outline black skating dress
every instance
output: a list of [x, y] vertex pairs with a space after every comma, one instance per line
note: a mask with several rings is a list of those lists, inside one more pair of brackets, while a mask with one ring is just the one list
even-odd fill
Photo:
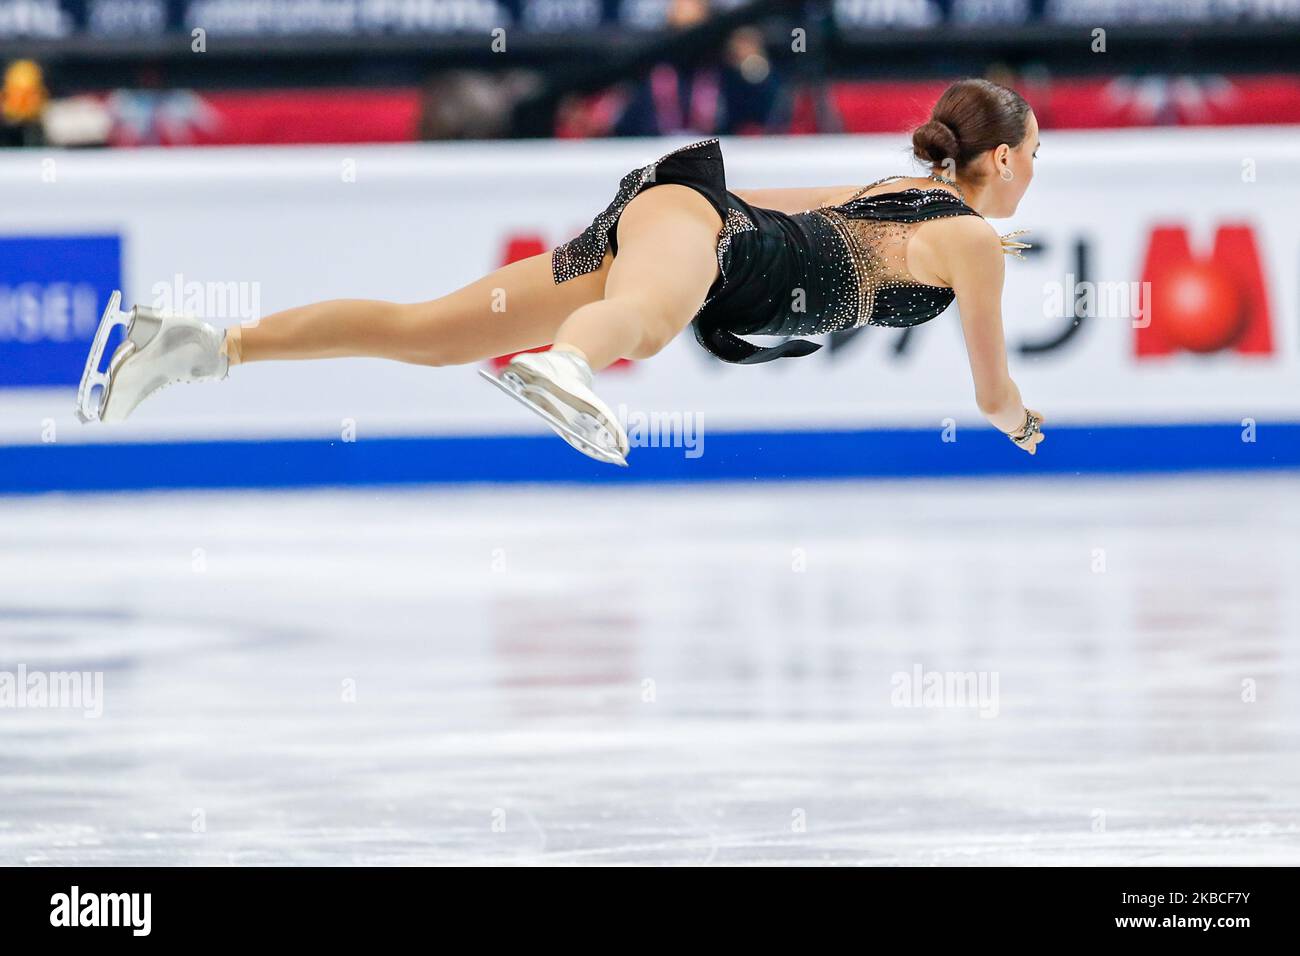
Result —
[[[617, 254], [616, 224], [625, 206], [642, 190], [665, 182], [690, 186], [710, 201], [724, 221], [716, 245], [720, 272], [691, 324], [702, 347], [726, 362], [749, 364], [809, 354], [821, 346], [794, 336], [822, 334], [867, 325], [907, 327], [933, 319], [954, 301], [953, 289], [918, 283], [906, 270], [906, 243], [920, 223], [940, 218], [978, 214], [948, 190], [912, 188], [869, 196], [860, 194], [897, 176], [874, 182], [849, 201], [792, 215], [751, 205], [727, 190], [719, 140], [709, 139], [679, 148], [623, 177], [613, 202], [578, 236], [553, 250], [553, 279], [558, 283], [599, 269], [607, 249]], [[781, 344], [765, 348], [742, 339], [742, 335], [791, 336]]]

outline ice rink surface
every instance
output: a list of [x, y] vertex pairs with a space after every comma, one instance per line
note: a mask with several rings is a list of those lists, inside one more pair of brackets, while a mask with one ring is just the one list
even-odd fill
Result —
[[0, 499], [0, 671], [103, 673], [102, 717], [68, 706], [0, 709], [0, 863], [7, 864], [1294, 864], [1300, 861], [1300, 478], [1280, 477], [620, 487], [502, 488]]

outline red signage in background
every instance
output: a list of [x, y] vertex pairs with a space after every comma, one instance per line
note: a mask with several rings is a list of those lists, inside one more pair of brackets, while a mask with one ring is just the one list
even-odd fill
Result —
[[1149, 291], [1147, 309], [1150, 322], [1136, 329], [1136, 354], [1140, 357], [1167, 355], [1182, 350], [1207, 354], [1227, 349], [1244, 354], [1267, 355], [1273, 352], [1269, 299], [1253, 231], [1249, 225], [1220, 225], [1209, 256], [1194, 256], [1185, 226], [1163, 226], [1152, 229], [1141, 276]]
[[513, 235], [507, 239], [501, 261], [502, 266], [508, 265], [517, 261], [547, 252], [550, 247], [540, 235], [534, 234]]
[[[185, 89], [161, 93], [124, 90], [94, 96], [110, 127], [109, 142], [115, 145], [302, 144], [408, 142], [421, 140], [421, 123], [430, 102], [418, 86], [373, 89], [353, 87], [211, 91], [200, 94]], [[1164, 126], [1210, 126], [1300, 123], [1300, 75], [1283, 73], [1262, 75], [1158, 76], [1099, 78], [1057, 78], [1019, 84], [1044, 129], [1101, 129]], [[770, 132], [806, 134], [825, 132], [898, 134], [924, 120], [931, 105], [947, 85], [948, 80], [846, 80], [829, 83], [829, 110], [810, 89], [793, 89], [789, 121], [777, 123]], [[556, 116], [554, 134], [558, 139], [609, 136], [623, 108], [627, 94], [617, 89], [569, 97]], [[699, 136], [714, 134], [713, 128], [699, 131]]]

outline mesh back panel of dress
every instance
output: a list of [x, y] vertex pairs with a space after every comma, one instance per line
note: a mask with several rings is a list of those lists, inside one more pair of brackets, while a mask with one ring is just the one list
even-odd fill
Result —
[[847, 251], [856, 285], [856, 299], [834, 306], [833, 329], [846, 329], [868, 324], [901, 328], [927, 321], [946, 309], [955, 296], [950, 288], [921, 283], [907, 270], [907, 246], [923, 222], [959, 215], [977, 215], [972, 209], [944, 189], [910, 189], [859, 198], [844, 204], [810, 211], [830, 222]]

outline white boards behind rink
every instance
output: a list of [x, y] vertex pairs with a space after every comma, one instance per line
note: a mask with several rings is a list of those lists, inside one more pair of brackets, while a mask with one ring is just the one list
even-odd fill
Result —
[[[1024, 261], [1008, 260], [1004, 312], [1012, 372], [1027, 400], [1059, 428], [1300, 423], [1297, 286], [1300, 137], [1289, 127], [1044, 133], [1035, 181], [1015, 217], [991, 223], [1001, 232], [1025, 228], [1034, 247]], [[151, 149], [95, 153], [21, 153], [0, 157], [0, 186], [8, 198], [0, 220], [0, 243], [76, 237], [118, 237], [120, 285], [127, 301], [178, 306], [228, 325], [308, 302], [332, 298], [430, 299], [473, 281], [519, 255], [548, 248], [575, 235], [611, 200], [622, 175], [691, 139], [460, 143], [370, 147]], [[398, 437], [536, 435], [538, 424], [476, 379], [476, 367], [429, 368], [361, 359], [246, 365], [218, 386], [175, 386], [146, 403], [122, 429], [79, 427], [72, 414], [76, 372], [63, 382], [63, 368], [90, 342], [86, 319], [69, 311], [106, 298], [113, 267], [97, 261], [90, 278], [72, 261], [65, 276], [52, 267], [33, 280], [19, 269], [0, 267], [0, 348], [7, 364], [60, 363], [23, 381], [0, 381], [0, 441], [11, 446], [46, 444], [51, 426], [62, 444], [334, 439], [344, 435]], [[752, 367], [729, 367], [700, 350], [689, 331], [658, 357], [612, 370], [600, 379], [602, 394], [634, 418], [694, 416], [718, 434], [985, 429], [975, 405], [956, 307], [910, 333], [869, 327], [805, 358]], [[866, 183], [891, 173], [915, 173], [904, 135], [723, 139], [729, 184], [733, 189]], [[1212, 301], [1176, 318], [1160, 315], [1162, 277], [1170, 275]]]

